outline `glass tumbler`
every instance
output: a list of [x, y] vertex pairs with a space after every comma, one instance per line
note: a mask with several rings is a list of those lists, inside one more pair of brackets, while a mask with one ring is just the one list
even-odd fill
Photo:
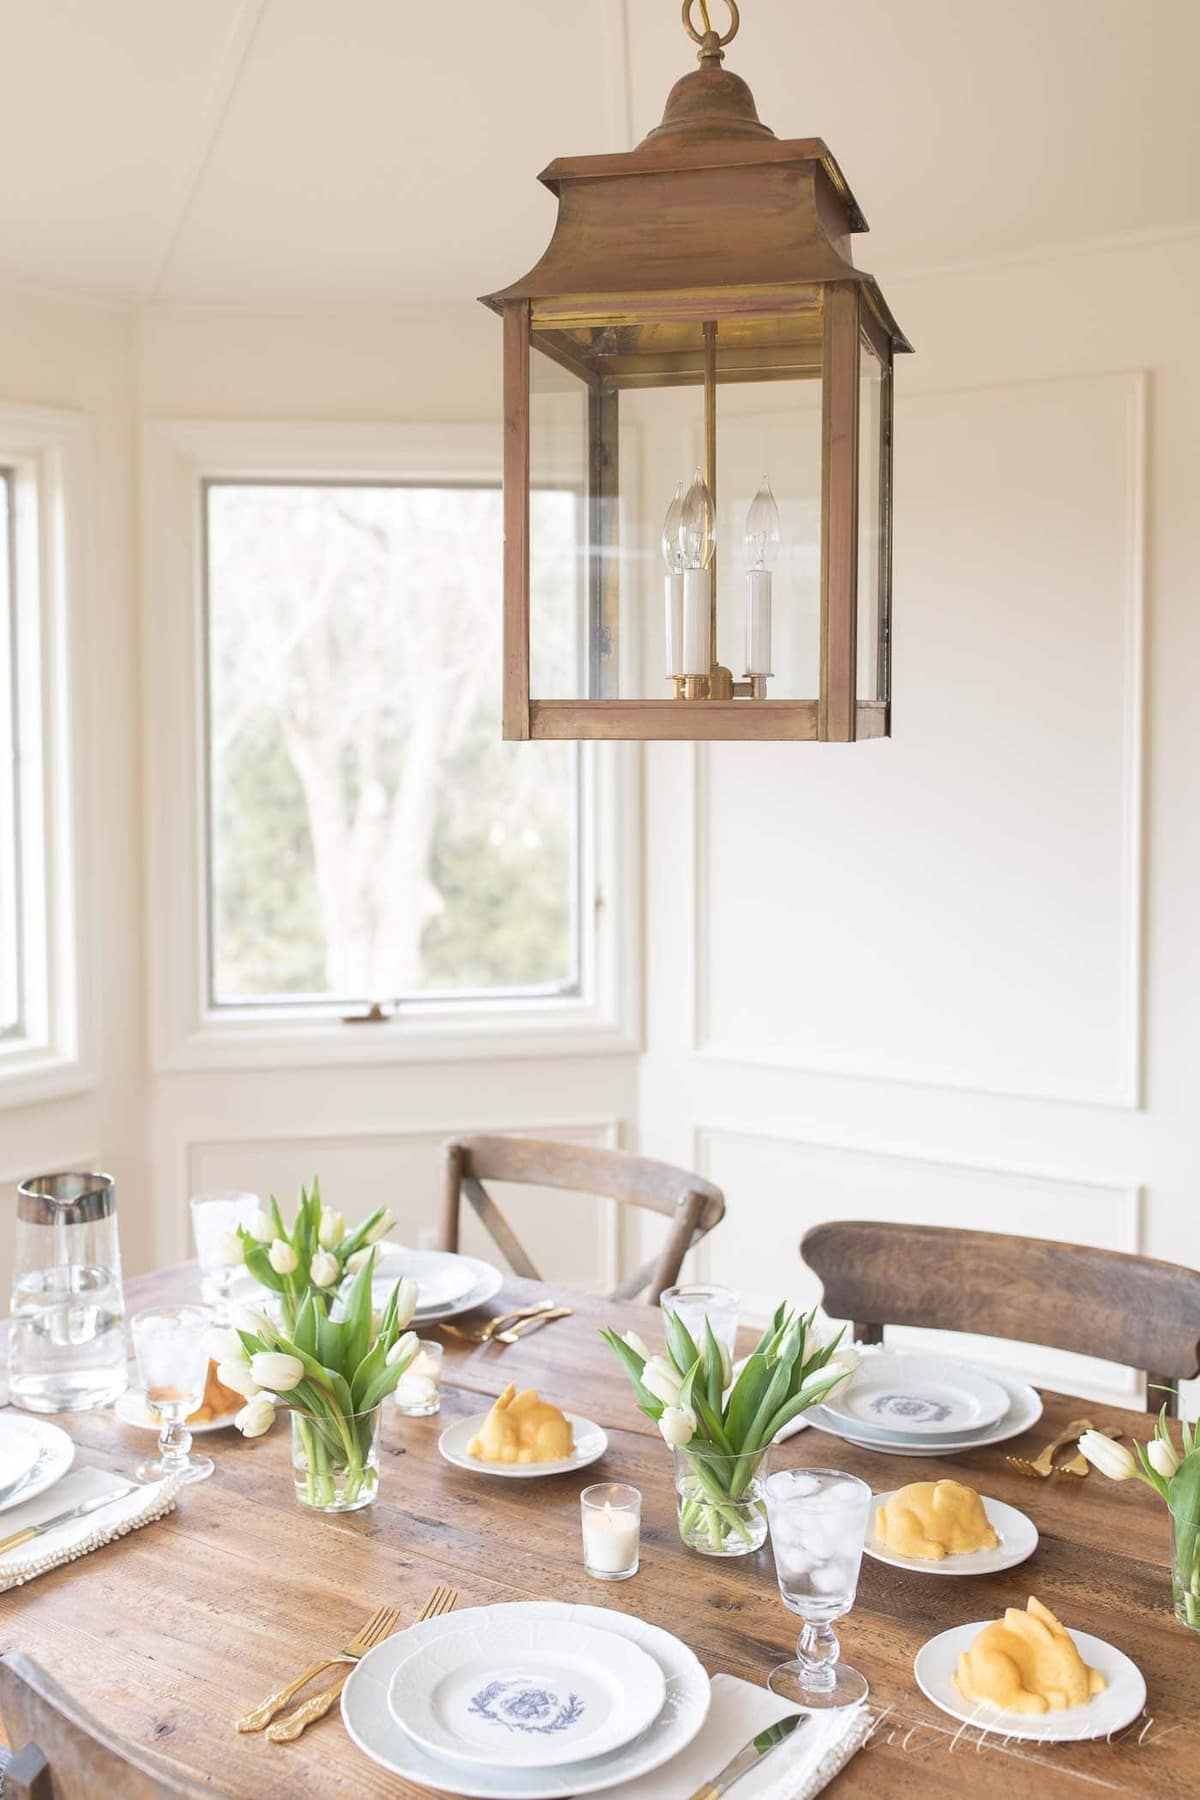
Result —
[[213, 1307], [222, 1319], [226, 1316], [230, 1291], [245, 1266], [236, 1230], [241, 1226], [249, 1227], [260, 1209], [260, 1199], [256, 1194], [238, 1191], [217, 1191], [193, 1196], [189, 1203], [193, 1233], [201, 1275], [201, 1290], [205, 1303]]
[[805, 1621], [795, 1659], [774, 1668], [767, 1684], [773, 1693], [811, 1710], [849, 1706], [865, 1698], [870, 1688], [863, 1675], [839, 1662], [840, 1648], [832, 1623], [849, 1612], [853, 1606], [868, 1524], [871, 1495], [868, 1485], [852, 1475], [829, 1469], [796, 1469], [776, 1472], [765, 1481], [764, 1494], [779, 1588], [786, 1607]]
[[723, 1285], [708, 1283], [686, 1283], [665, 1289], [660, 1298], [660, 1307], [677, 1315], [689, 1332], [700, 1351], [704, 1350], [706, 1318], [717, 1341], [724, 1344], [733, 1359], [742, 1300], [740, 1293]]

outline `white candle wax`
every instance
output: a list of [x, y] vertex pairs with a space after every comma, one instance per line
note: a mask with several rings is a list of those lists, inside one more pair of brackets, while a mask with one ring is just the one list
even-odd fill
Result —
[[606, 1574], [617, 1574], [629, 1570], [638, 1560], [640, 1523], [637, 1513], [615, 1508], [607, 1501], [602, 1508], [590, 1509], [583, 1525], [585, 1563], [589, 1570]]

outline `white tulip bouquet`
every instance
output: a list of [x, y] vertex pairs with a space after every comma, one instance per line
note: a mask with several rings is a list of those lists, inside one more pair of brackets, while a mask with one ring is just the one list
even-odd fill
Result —
[[1164, 1406], [1159, 1416], [1154, 1435], [1147, 1444], [1134, 1440], [1134, 1451], [1093, 1429], [1082, 1434], [1078, 1446], [1089, 1462], [1112, 1480], [1136, 1479], [1154, 1490], [1167, 1504], [1172, 1519], [1174, 1536], [1173, 1584], [1175, 1612], [1180, 1622], [1200, 1631], [1200, 1429], [1195, 1422], [1182, 1421], [1180, 1429], [1181, 1449], [1175, 1444]]
[[218, 1378], [247, 1401], [234, 1420], [244, 1437], [258, 1437], [270, 1429], [280, 1405], [292, 1412], [298, 1497], [315, 1508], [349, 1510], [372, 1499], [377, 1485], [377, 1430], [380, 1404], [394, 1389], [420, 1347], [417, 1335], [407, 1329], [416, 1306], [417, 1287], [409, 1277], [397, 1282], [380, 1317], [373, 1316], [371, 1288], [375, 1253], [371, 1248], [350, 1285], [341, 1319], [330, 1319], [328, 1296], [310, 1291], [301, 1302], [294, 1327], [285, 1332], [262, 1313], [243, 1308], [235, 1312], [233, 1327], [215, 1332], [209, 1348], [218, 1356]]
[[344, 1215], [322, 1205], [318, 1180], [314, 1179], [311, 1189], [301, 1188], [296, 1216], [290, 1231], [284, 1225], [276, 1197], [270, 1196], [268, 1211], [260, 1212], [250, 1227], [239, 1227], [230, 1244], [230, 1261], [243, 1263], [257, 1281], [279, 1297], [282, 1320], [286, 1328], [294, 1332], [306, 1297], [335, 1294], [347, 1276], [355, 1276], [365, 1264], [373, 1247], [395, 1227], [396, 1219], [389, 1208], [377, 1208], [354, 1231], [348, 1231]]
[[839, 1351], [842, 1331], [823, 1343], [814, 1325], [816, 1309], [804, 1316], [781, 1304], [733, 1383], [730, 1354], [705, 1320], [705, 1342], [700, 1349], [680, 1317], [664, 1308], [666, 1355], [653, 1355], [635, 1331], [622, 1336], [607, 1328], [602, 1334], [628, 1373], [642, 1412], [657, 1423], [660, 1433], [676, 1453], [680, 1532], [686, 1543], [708, 1554], [727, 1555], [752, 1551], [764, 1541], [767, 1525], [758, 1490], [768, 1450], [784, 1426], [851, 1376], [859, 1360], [851, 1347]]

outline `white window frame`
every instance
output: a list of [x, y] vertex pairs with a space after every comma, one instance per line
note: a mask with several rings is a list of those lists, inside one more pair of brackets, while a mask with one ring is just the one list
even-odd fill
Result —
[[581, 962], [579, 991], [564, 995], [403, 1002], [383, 1024], [348, 1023], [327, 1005], [212, 1009], [207, 998], [206, 788], [204, 711], [203, 484], [224, 479], [499, 481], [500, 437], [495, 425], [260, 423], [170, 420], [150, 422], [144, 427], [142, 457], [142, 624], [147, 842], [147, 946], [150, 959], [150, 1059], [156, 1071], [402, 1063], [407, 1061], [633, 1052], [641, 1048], [637, 916], [640, 846], [640, 765], [634, 745], [581, 745], [582, 809], [580, 836]]
[[85, 805], [89, 651], [87, 640], [92, 539], [90, 437], [82, 415], [62, 410], [0, 403], [0, 465], [12, 472], [20, 875], [20, 951], [23, 999], [21, 1031], [0, 1038], [0, 1110], [77, 1093], [93, 1085], [96, 1021], [80, 1013], [80, 971], [87, 966], [81, 913], [76, 904], [78, 876], [86, 861], [85, 831], [93, 809]]

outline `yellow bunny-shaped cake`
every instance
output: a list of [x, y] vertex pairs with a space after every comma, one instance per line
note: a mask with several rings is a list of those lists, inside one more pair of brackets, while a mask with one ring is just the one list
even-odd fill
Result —
[[557, 1407], [540, 1400], [537, 1391], [530, 1389], [518, 1394], [511, 1383], [498, 1398], [486, 1418], [480, 1434], [468, 1444], [468, 1455], [482, 1461], [512, 1463], [533, 1463], [563, 1460], [574, 1454], [573, 1428]]

